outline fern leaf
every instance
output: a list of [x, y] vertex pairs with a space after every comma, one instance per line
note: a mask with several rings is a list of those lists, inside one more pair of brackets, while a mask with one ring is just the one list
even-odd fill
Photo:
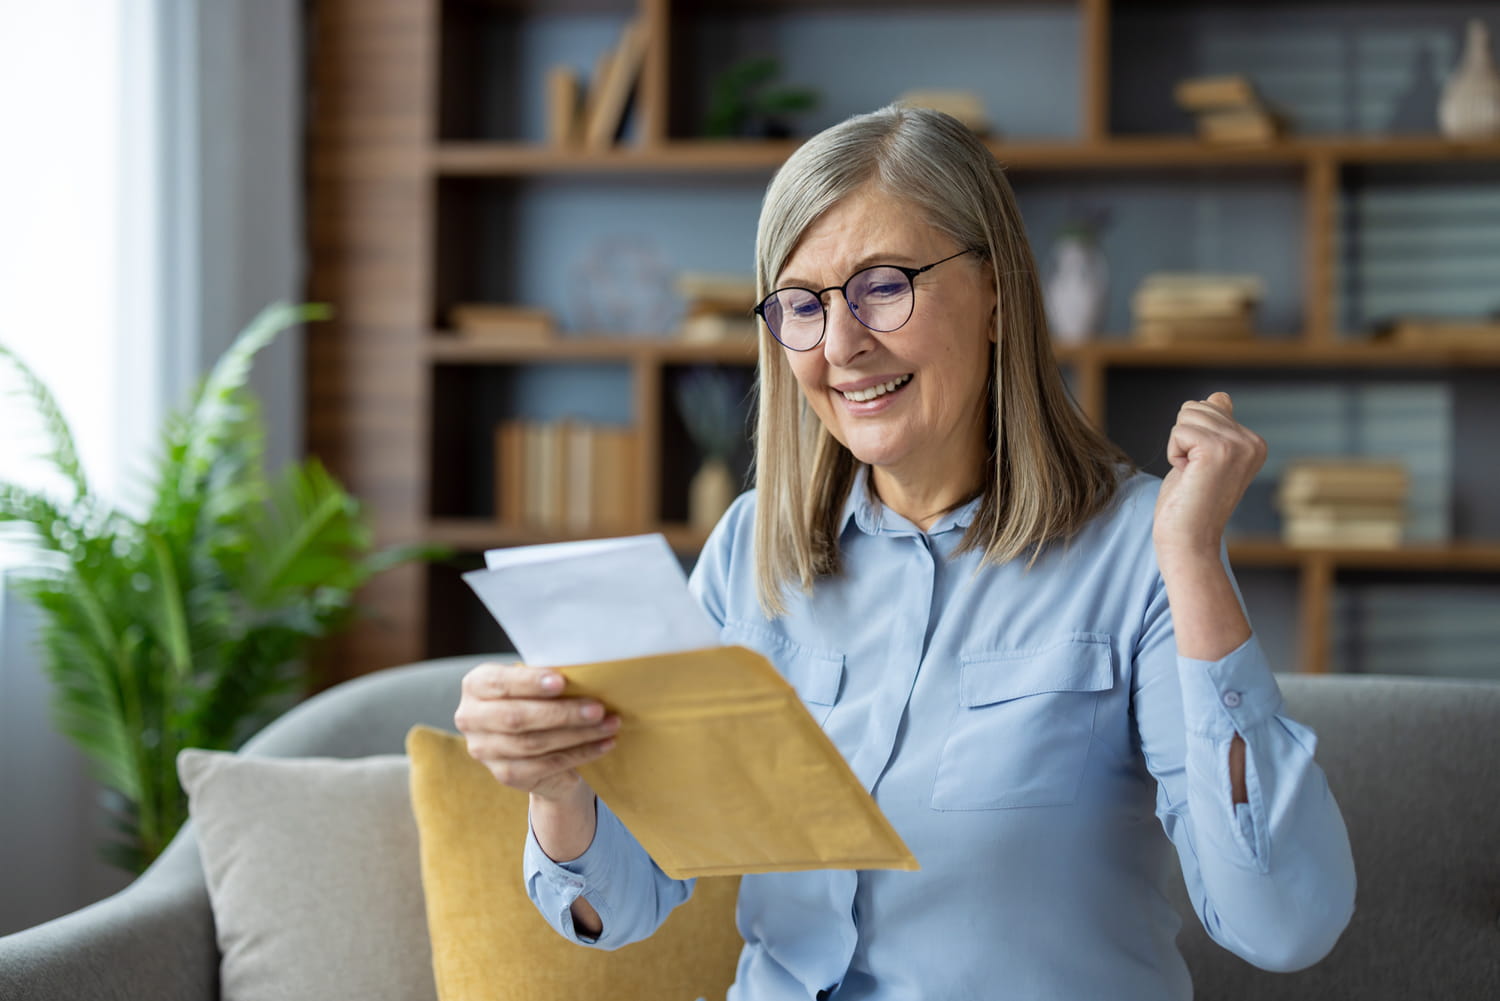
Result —
[[20, 376], [24, 392], [41, 418], [50, 445], [43, 455], [72, 485], [76, 497], [81, 498], [89, 493], [87, 482], [70, 427], [55, 398], [45, 384], [24, 361], [9, 348], [0, 344], [0, 359], [5, 359]]

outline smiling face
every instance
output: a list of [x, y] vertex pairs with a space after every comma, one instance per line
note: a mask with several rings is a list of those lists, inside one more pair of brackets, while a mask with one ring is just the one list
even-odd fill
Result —
[[[827, 324], [823, 342], [808, 352], [782, 349], [807, 401], [826, 429], [860, 461], [869, 464], [881, 499], [907, 517], [923, 521], [978, 489], [985, 449], [986, 389], [995, 334], [996, 295], [985, 263], [975, 254], [965, 254], [915, 278], [912, 317], [899, 329], [884, 334], [867, 328], [854, 318], [839, 292], [826, 292]], [[807, 229], [775, 281], [775, 287], [801, 286], [815, 290], [843, 283], [858, 270], [879, 263], [921, 268], [965, 249], [923, 220], [920, 209], [867, 185], [829, 209]], [[900, 498], [915, 502], [915, 510], [905, 510]]]

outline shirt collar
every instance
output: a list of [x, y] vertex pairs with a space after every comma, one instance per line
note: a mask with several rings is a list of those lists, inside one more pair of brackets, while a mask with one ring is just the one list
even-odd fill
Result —
[[[887, 508], [874, 496], [870, 486], [868, 464], [859, 464], [837, 526], [841, 536], [851, 522], [867, 535], [924, 535], [914, 523]], [[943, 514], [926, 534], [935, 535], [970, 527], [977, 514], [982, 498], [976, 497], [962, 505]]]

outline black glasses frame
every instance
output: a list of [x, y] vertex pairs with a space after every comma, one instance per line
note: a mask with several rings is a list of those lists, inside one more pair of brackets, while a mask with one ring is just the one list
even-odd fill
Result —
[[[754, 314], [760, 317], [776, 340], [789, 350], [803, 352], [812, 350], [819, 346], [826, 335], [828, 306], [823, 297], [828, 292], [838, 290], [854, 318], [868, 329], [886, 333], [898, 330], [908, 322], [914, 310], [915, 277], [956, 258], [975, 252], [974, 248], [968, 248], [925, 266], [914, 268], [891, 264], [873, 264], [851, 275], [842, 285], [830, 286], [818, 291], [799, 286], [790, 286], [776, 289], [753, 308]], [[884, 268], [896, 270], [905, 275], [913, 295], [913, 306], [906, 319], [896, 326], [886, 330], [873, 327], [861, 318], [855, 308], [849, 302], [846, 291], [848, 285], [867, 272]], [[823, 308], [823, 321], [819, 337], [813, 344], [801, 348], [792, 346], [783, 341], [766, 316], [765, 311], [770, 302], [783, 292], [799, 290], [807, 292], [815, 297]]]

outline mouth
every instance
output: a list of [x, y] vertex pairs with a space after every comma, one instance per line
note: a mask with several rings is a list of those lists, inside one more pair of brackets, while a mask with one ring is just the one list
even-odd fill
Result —
[[911, 382], [913, 375], [909, 373], [887, 381], [855, 390], [836, 390], [847, 401], [854, 403], [865, 403], [890, 394], [897, 392]]

